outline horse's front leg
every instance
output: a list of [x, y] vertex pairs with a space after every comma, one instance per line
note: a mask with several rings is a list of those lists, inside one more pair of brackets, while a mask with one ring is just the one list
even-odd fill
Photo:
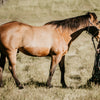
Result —
[[3, 85], [2, 80], [2, 75], [6, 61], [6, 56], [5, 55], [1, 53], [0, 62], [0, 87], [4, 86]]
[[15, 70], [16, 60], [16, 54], [17, 50], [16, 52], [14, 51], [10, 51], [8, 54], [9, 67], [9, 69], [15, 81], [17, 87], [19, 87], [19, 89], [22, 89], [23, 87], [18, 79], [17, 79]]
[[51, 62], [50, 70], [49, 73], [49, 77], [47, 81], [47, 85], [46, 83], [47, 87], [51, 88], [52, 87], [51, 83], [52, 77], [55, 71], [56, 66], [60, 61], [62, 57], [62, 55], [58, 54], [60, 55], [52, 55]]
[[64, 55], [59, 63], [59, 65], [61, 73], [61, 83], [63, 88], [66, 88], [67, 86], [65, 82], [64, 76], [65, 72], [65, 57]]

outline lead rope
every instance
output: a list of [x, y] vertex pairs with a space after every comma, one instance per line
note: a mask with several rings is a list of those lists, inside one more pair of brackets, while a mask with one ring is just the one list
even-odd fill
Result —
[[93, 68], [91, 81], [93, 81], [95, 77], [96, 70], [97, 60], [97, 51], [96, 46], [94, 41], [94, 37], [92, 35], [92, 41], [95, 51], [95, 57], [94, 64]]
[[[92, 37], [92, 41], [95, 49], [96, 54], [95, 52], [95, 56], [94, 67], [93, 69], [92, 74], [93, 75], [95, 75], [96, 71], [96, 65], [100, 71], [100, 63], [99, 65], [100, 61], [100, 58], [97, 57], [100, 55], [100, 51], [99, 54], [96, 48], [96, 46], [94, 42], [94, 37]], [[99, 41], [98, 46], [100, 43], [100, 38]]]
[[97, 54], [97, 51], [96, 46], [94, 41], [94, 37], [92, 37], [92, 40], [95, 51]]

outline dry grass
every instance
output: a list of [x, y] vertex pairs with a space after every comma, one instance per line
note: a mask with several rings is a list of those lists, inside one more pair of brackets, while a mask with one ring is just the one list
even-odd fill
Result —
[[[39, 58], [29, 57], [21, 53], [20, 52], [17, 56], [17, 62], [16, 69], [17, 75], [20, 80], [24, 85], [24, 89], [23, 90], [19, 90], [15, 85], [14, 81], [9, 71], [8, 70], [8, 64], [6, 64], [5, 70], [3, 74], [3, 80], [4, 84], [5, 84], [3, 88], [0, 88], [0, 100], [100, 100], [100, 87], [93, 84], [92, 83], [92, 88], [88, 88], [82, 87], [84, 88], [77, 88], [80, 86], [86, 84], [87, 81], [91, 76], [94, 60], [94, 56], [95, 52], [92, 44], [91, 37], [85, 32], [83, 32], [81, 36], [80, 36], [73, 42], [69, 51], [66, 55], [66, 64], [65, 62], [66, 70], [65, 78], [67, 84], [70, 88], [65, 89], [61, 88], [60, 79], [60, 71], [58, 66], [57, 65], [56, 71], [53, 78], [52, 83], [54, 87], [50, 89], [46, 88], [45, 84], [48, 77], [49, 71], [50, 62], [50, 58], [45, 57]], [[45, 0], [47, 1], [41, 0], [8, 0], [4, 5], [0, 7], [0, 24], [2, 24], [9, 21], [15, 20], [27, 23], [28, 24], [38, 26], [38, 25], [42, 25], [47, 22], [51, 20], [63, 19], [66, 18], [76, 16], [83, 14], [84, 14], [88, 11], [94, 11], [98, 16], [99, 21], [100, 19], [100, 11], [99, 0]]]

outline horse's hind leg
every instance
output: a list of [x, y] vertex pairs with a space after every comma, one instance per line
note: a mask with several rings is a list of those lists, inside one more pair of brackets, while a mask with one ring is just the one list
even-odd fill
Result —
[[22, 89], [23, 87], [18, 79], [17, 79], [15, 70], [16, 60], [16, 55], [17, 51], [15, 52], [16, 51], [13, 52], [9, 52], [8, 55], [9, 67], [9, 69], [15, 81], [17, 87], [19, 87], [19, 89]]
[[59, 64], [60, 69], [61, 73], [61, 83], [63, 88], [66, 88], [67, 86], [65, 82], [64, 76], [65, 72], [65, 62], [64, 64], [65, 60], [65, 56], [63, 56]]
[[6, 61], [6, 56], [5, 55], [1, 53], [0, 62], [0, 87], [4, 86], [3, 85], [2, 80], [2, 75]]
[[51, 64], [50, 68], [49, 77], [47, 81], [47, 84], [46, 84], [49, 88], [52, 87], [51, 83], [52, 77], [55, 71], [56, 66], [60, 61], [62, 56], [60, 55], [53, 55], [51, 60]]

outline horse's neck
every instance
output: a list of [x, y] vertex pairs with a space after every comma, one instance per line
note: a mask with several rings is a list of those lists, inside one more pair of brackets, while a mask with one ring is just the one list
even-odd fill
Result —
[[72, 41], [76, 39], [85, 29], [81, 29], [79, 30], [78, 30], [72, 33], [71, 35]]
[[70, 37], [71, 35], [72, 41], [74, 40], [86, 29], [87, 25], [81, 25], [79, 28], [75, 29], [72, 31], [71, 32]]

